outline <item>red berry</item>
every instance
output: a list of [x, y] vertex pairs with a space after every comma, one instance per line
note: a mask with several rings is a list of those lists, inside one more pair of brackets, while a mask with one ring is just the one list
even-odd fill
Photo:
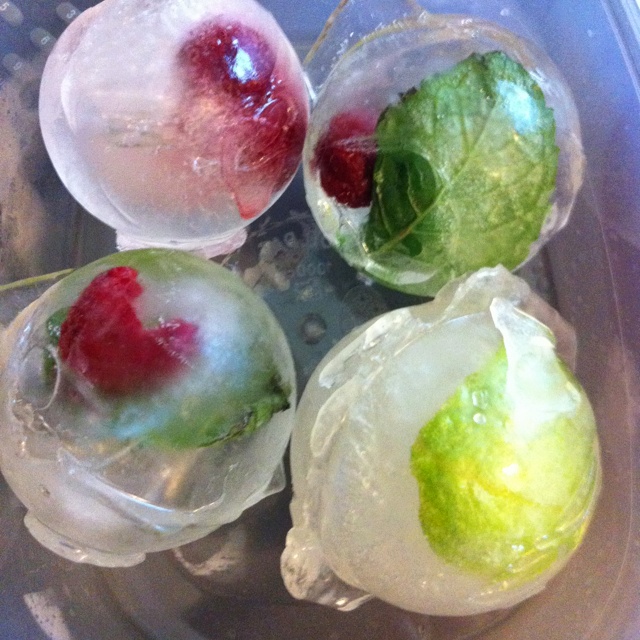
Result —
[[83, 376], [104, 393], [115, 394], [131, 393], [154, 388], [181, 370], [196, 353], [197, 326], [180, 319], [167, 321], [152, 329], [144, 328], [132, 304], [144, 291], [137, 279], [137, 271], [129, 267], [115, 267], [99, 275], [86, 287], [70, 310], [60, 329], [59, 353], [62, 360], [75, 372]]
[[233, 161], [224, 165], [226, 182], [235, 198], [241, 217], [251, 219], [267, 207], [272, 196], [282, 188], [296, 171], [300, 161], [307, 125], [307, 113], [305, 105], [295, 99], [285, 87], [280, 84], [272, 93], [270, 100], [250, 117], [245, 119], [239, 129], [245, 141], [244, 145], [238, 147], [233, 156]]
[[325, 192], [343, 205], [352, 208], [362, 207], [370, 205], [372, 196], [373, 176], [376, 157], [376, 150], [374, 134], [378, 117], [369, 112], [356, 110], [339, 114], [330, 121], [328, 128], [316, 145], [314, 163], [319, 172], [321, 185]]
[[228, 23], [207, 22], [191, 32], [179, 53], [179, 61], [184, 66], [193, 85], [203, 88], [213, 86], [240, 98], [259, 98], [271, 88], [273, 71], [275, 66], [275, 55], [273, 50], [260, 34], [248, 27], [237, 23]]
[[233, 199], [242, 218], [248, 221], [261, 213], [269, 206], [274, 195], [282, 189], [298, 168], [307, 127], [308, 111], [307, 98], [301, 77], [291, 77], [292, 69], [285, 63], [276, 66], [276, 53], [260, 33], [240, 23], [211, 21], [194, 29], [180, 50], [178, 58], [187, 80], [178, 120], [201, 156], [216, 159], [226, 189]]

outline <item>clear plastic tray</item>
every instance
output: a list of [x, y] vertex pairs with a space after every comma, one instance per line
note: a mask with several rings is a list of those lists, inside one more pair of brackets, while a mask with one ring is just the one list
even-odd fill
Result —
[[[289, 524], [287, 490], [258, 504], [237, 522], [179, 550], [150, 555], [143, 564], [127, 569], [104, 569], [71, 563], [51, 554], [31, 539], [22, 523], [23, 509], [0, 478], [0, 638], [15, 640], [184, 639], [287, 640], [340, 639], [503, 640], [629, 640], [640, 638], [639, 416], [640, 378], [640, 47], [638, 40], [640, 9], [634, 0], [539, 0], [424, 0], [428, 11], [470, 14], [497, 21], [538, 41], [565, 74], [578, 104], [587, 161], [586, 178], [569, 224], [522, 273], [577, 328], [579, 343], [578, 373], [594, 404], [603, 452], [604, 485], [596, 516], [582, 547], [564, 571], [539, 595], [512, 609], [470, 618], [434, 618], [405, 613], [375, 600], [348, 614], [292, 600], [279, 576], [279, 558]], [[91, 2], [56, 2], [45, 0], [14, 0], [0, 4], [0, 283], [77, 266], [115, 250], [115, 234], [86, 214], [63, 189], [49, 163], [38, 132], [37, 87], [45, 55], [61, 29]], [[272, 210], [251, 225], [248, 243], [223, 261], [251, 282], [272, 307], [290, 338], [301, 388], [321, 356], [349, 329], [384, 310], [417, 301], [360, 279], [326, 243], [309, 214], [300, 176]], [[333, 0], [273, 1], [264, 3], [275, 14], [303, 58], [334, 8]], [[0, 322], [6, 322], [36, 289], [5, 292], [0, 299]]]

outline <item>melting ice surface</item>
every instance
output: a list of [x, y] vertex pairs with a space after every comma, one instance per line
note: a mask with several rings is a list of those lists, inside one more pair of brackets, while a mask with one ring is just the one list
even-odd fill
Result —
[[[556, 356], [555, 345], [565, 363], [575, 361], [575, 337], [571, 328], [523, 282], [500, 267], [484, 270], [446, 287], [433, 302], [387, 313], [344, 338], [317, 368], [302, 397], [293, 434], [291, 452], [294, 495], [291, 507], [293, 523], [281, 561], [285, 583], [294, 596], [347, 610], [374, 596], [408, 610], [435, 615], [468, 615], [513, 605], [539, 591], [566, 563], [590, 520], [600, 483], [599, 455], [593, 416], [584, 392]], [[481, 496], [492, 481], [504, 487], [486, 500], [487, 531], [475, 524], [471, 512], [458, 514], [460, 530], [472, 530], [486, 565], [471, 567], [455, 530], [443, 532], [424, 515], [437, 497], [412, 473], [412, 449], [427, 425], [433, 429], [443, 469], [434, 475], [439, 489], [456, 492], [470, 478], [464, 471], [450, 473], [457, 463], [476, 467], [468, 490]], [[449, 442], [437, 434], [443, 423], [433, 420], [461, 387], [490, 364], [502, 348], [507, 354], [505, 436], [496, 443], [513, 453], [499, 460], [492, 450], [474, 460], [457, 441], [473, 433], [469, 446], [482, 446], [482, 429], [495, 429], [496, 399], [481, 389], [469, 394], [468, 422], [457, 424]], [[546, 519], [554, 508], [553, 524], [533, 541], [528, 556], [519, 557], [519, 546], [530, 533], [519, 514], [505, 530], [503, 539], [490, 538], [492, 499], [509, 496], [496, 517], [511, 513], [525, 496], [533, 511], [512, 512]], [[569, 458], [579, 465], [565, 474]], [[564, 488], [554, 493], [544, 488], [551, 484]], [[454, 478], [447, 487], [442, 478]]]

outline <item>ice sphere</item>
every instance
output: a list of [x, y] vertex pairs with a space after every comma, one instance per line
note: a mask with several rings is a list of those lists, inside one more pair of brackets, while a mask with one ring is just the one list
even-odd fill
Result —
[[413, 612], [437, 615], [471, 615], [513, 605], [538, 592], [565, 565], [583, 537], [594, 510], [601, 482], [599, 449], [593, 413], [587, 397], [567, 365], [575, 359], [575, 335], [570, 326], [523, 282], [502, 267], [488, 268], [446, 286], [432, 302], [389, 312], [353, 331], [329, 352], [309, 381], [299, 405], [291, 443], [291, 461], [294, 496], [291, 505], [293, 522], [282, 558], [282, 574], [288, 590], [295, 596], [348, 611], [373, 596]]
[[[353, 0], [335, 15], [305, 67], [317, 93], [302, 157], [308, 203], [322, 231], [347, 262], [383, 284], [412, 294], [432, 296], [448, 281], [481, 268], [502, 264], [513, 270], [532, 257], [547, 240], [565, 224], [582, 181], [583, 159], [577, 110], [567, 84], [549, 58], [532, 43], [495, 24], [468, 16], [414, 14], [399, 0], [383, 7], [397, 6], [398, 19], [389, 26], [350, 39], [344, 53], [346, 27], [362, 19]], [[338, 59], [329, 63], [332, 50]]]
[[271, 14], [253, 0], [225, 3], [220, 0], [106, 0], [82, 13], [64, 32], [50, 56], [43, 74], [40, 98], [40, 119], [44, 142], [57, 172], [69, 191], [90, 213], [117, 230], [119, 247], [163, 246], [205, 250], [211, 255], [228, 251], [244, 241], [246, 224], [265, 211], [286, 188], [298, 168], [308, 119], [308, 94], [298, 56]]
[[239, 517], [246, 508], [284, 487], [282, 460], [293, 423], [295, 380], [292, 357], [283, 331], [264, 302], [227, 269], [186, 252], [161, 249], [125, 251], [79, 269], [56, 284], [20, 313], [2, 334], [0, 357], [0, 462], [3, 476], [28, 509], [25, 524], [42, 544], [66, 558], [107, 566], [124, 566], [140, 562], [146, 553], [188, 543]]

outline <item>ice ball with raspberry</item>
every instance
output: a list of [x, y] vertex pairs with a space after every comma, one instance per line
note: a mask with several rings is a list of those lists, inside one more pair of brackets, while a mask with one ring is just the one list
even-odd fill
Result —
[[81, 14], [62, 35], [47, 62], [41, 85], [40, 120], [46, 148], [62, 181], [79, 203], [95, 216], [117, 230], [119, 247], [160, 246], [207, 250], [210, 255], [225, 252], [243, 242], [246, 225], [270, 207], [289, 184], [298, 168], [307, 127], [309, 107], [307, 91], [298, 55], [272, 15], [254, 0], [225, 3], [220, 0], [159, 0], [150, 4], [143, 0], [106, 0]]
[[0, 462], [3, 476], [28, 509], [25, 523], [33, 535], [48, 548], [69, 559], [107, 566], [124, 566], [140, 562], [147, 552], [171, 548], [195, 540], [239, 517], [246, 508], [284, 487], [282, 460], [292, 426], [295, 397], [295, 377], [291, 353], [282, 330], [265, 303], [227, 269], [187, 252], [159, 248], [120, 252], [82, 268], [63, 279], [22, 312], [0, 337]]

